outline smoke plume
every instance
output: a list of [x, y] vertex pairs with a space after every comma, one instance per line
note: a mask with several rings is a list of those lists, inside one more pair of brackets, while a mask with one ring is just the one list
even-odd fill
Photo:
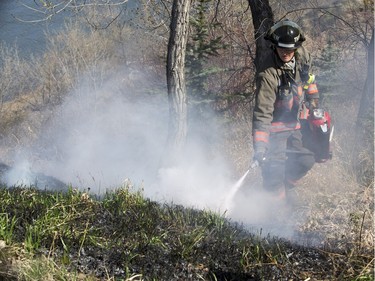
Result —
[[[249, 189], [234, 177], [230, 166], [218, 150], [211, 150], [212, 142], [219, 142], [223, 132], [218, 121], [205, 109], [206, 120], [202, 120], [201, 116], [189, 116], [190, 134], [185, 152], [174, 167], [162, 167], [160, 164], [165, 152], [168, 127], [168, 101], [164, 95], [135, 93], [133, 87], [120, 82], [122, 77], [130, 74], [125, 70], [111, 74], [106, 82], [97, 87], [93, 87], [88, 78], [82, 81], [76, 89], [68, 95], [63, 104], [56, 110], [41, 134], [40, 143], [35, 146], [35, 151], [24, 151], [18, 155], [17, 165], [6, 174], [5, 179], [9, 185], [26, 184], [34, 184], [41, 188], [52, 188], [59, 185], [50, 183], [52, 179], [95, 194], [102, 194], [107, 191], [131, 183], [135, 189], [142, 189], [145, 196], [160, 202], [180, 204], [189, 207], [212, 210], [244, 223], [250, 227], [256, 227], [266, 221], [277, 211], [274, 203], [269, 201], [266, 195], [258, 192], [243, 192]], [[20, 155], [39, 155], [38, 161], [20, 157]], [[143, 77], [143, 88], [147, 82], [147, 78]]]

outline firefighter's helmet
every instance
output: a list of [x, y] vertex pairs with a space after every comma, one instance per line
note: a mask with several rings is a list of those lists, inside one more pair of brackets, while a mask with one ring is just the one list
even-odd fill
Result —
[[274, 46], [281, 48], [292, 49], [296, 49], [301, 46], [303, 41], [305, 41], [305, 37], [302, 33], [301, 28], [294, 22], [290, 20], [286, 19], [279, 22], [270, 28], [266, 36], [265, 35], [265, 39], [271, 41]]

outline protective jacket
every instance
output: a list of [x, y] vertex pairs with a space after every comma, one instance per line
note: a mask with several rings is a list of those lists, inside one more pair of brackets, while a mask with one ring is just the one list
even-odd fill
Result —
[[295, 55], [292, 61], [288, 63], [284, 63], [275, 52], [267, 58], [260, 70], [257, 78], [256, 97], [256, 102], [253, 113], [253, 138], [255, 150], [265, 151], [268, 145], [270, 133], [287, 131], [292, 130], [297, 130], [301, 128], [300, 119], [307, 119], [308, 111], [308, 107], [316, 103], [319, 96], [313, 77], [310, 73], [311, 63], [311, 56], [302, 46], [295, 51]]

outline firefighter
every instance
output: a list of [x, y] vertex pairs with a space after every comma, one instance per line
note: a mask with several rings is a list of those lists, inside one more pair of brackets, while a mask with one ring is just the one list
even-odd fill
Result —
[[311, 74], [311, 56], [302, 45], [305, 39], [300, 27], [291, 20], [283, 20], [271, 27], [264, 39], [271, 41], [272, 55], [268, 57], [258, 71], [256, 89], [256, 95], [252, 127], [254, 153], [253, 160], [260, 165], [262, 171], [263, 185], [265, 190], [273, 193], [276, 198], [288, 198], [288, 194], [293, 194], [293, 190], [298, 180], [305, 176], [315, 163], [314, 154], [303, 146], [301, 124], [307, 117], [309, 109], [317, 107], [319, 95], [315, 82], [315, 76]]

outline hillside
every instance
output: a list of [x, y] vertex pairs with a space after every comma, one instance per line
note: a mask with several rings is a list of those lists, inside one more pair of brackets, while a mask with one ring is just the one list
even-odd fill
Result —
[[[187, 71], [188, 93], [188, 135], [184, 154], [171, 165], [163, 165], [170, 118], [165, 76], [165, 64], [168, 30], [169, 10], [157, 1], [147, 1], [148, 5], [130, 20], [122, 14], [125, 10], [109, 8], [85, 10], [59, 31], [46, 33], [47, 47], [43, 55], [21, 59], [13, 46], [1, 45], [0, 172], [0, 280], [281, 280], [374, 280], [374, 208], [373, 177], [374, 167], [373, 116], [364, 116], [364, 126], [358, 126], [359, 110], [367, 75], [368, 53], [366, 47], [371, 29], [371, 10], [364, 0], [359, 9], [351, 0], [324, 10], [299, 1], [286, 1], [285, 5], [272, 1], [277, 16], [289, 15], [303, 24], [307, 35], [306, 45], [313, 53], [322, 106], [331, 112], [335, 128], [332, 145], [333, 159], [324, 163], [317, 163], [296, 188], [297, 203], [293, 206], [274, 200], [262, 191], [259, 168], [250, 169], [241, 186], [239, 180], [249, 168], [252, 157], [251, 123], [255, 84], [253, 28], [247, 1], [221, 2], [219, 10], [209, 9], [204, 13], [214, 24], [205, 26], [211, 39], [223, 38], [217, 55], [208, 57], [199, 74]], [[197, 89], [191, 81], [202, 82], [203, 89]], [[228, 200], [235, 186], [239, 187], [232, 200]], [[345, 22], [338, 18], [344, 14]]]
[[357, 248], [342, 250], [334, 249], [330, 246], [310, 247], [299, 245], [277, 237], [257, 235], [246, 230], [240, 225], [212, 212], [186, 208], [179, 205], [165, 205], [143, 199], [140, 193], [135, 193], [125, 186], [98, 199], [88, 194], [71, 189], [64, 193], [45, 192], [27, 188], [0, 189], [1, 211], [1, 231], [0, 280], [214, 280], [372, 280], [372, 252]]

